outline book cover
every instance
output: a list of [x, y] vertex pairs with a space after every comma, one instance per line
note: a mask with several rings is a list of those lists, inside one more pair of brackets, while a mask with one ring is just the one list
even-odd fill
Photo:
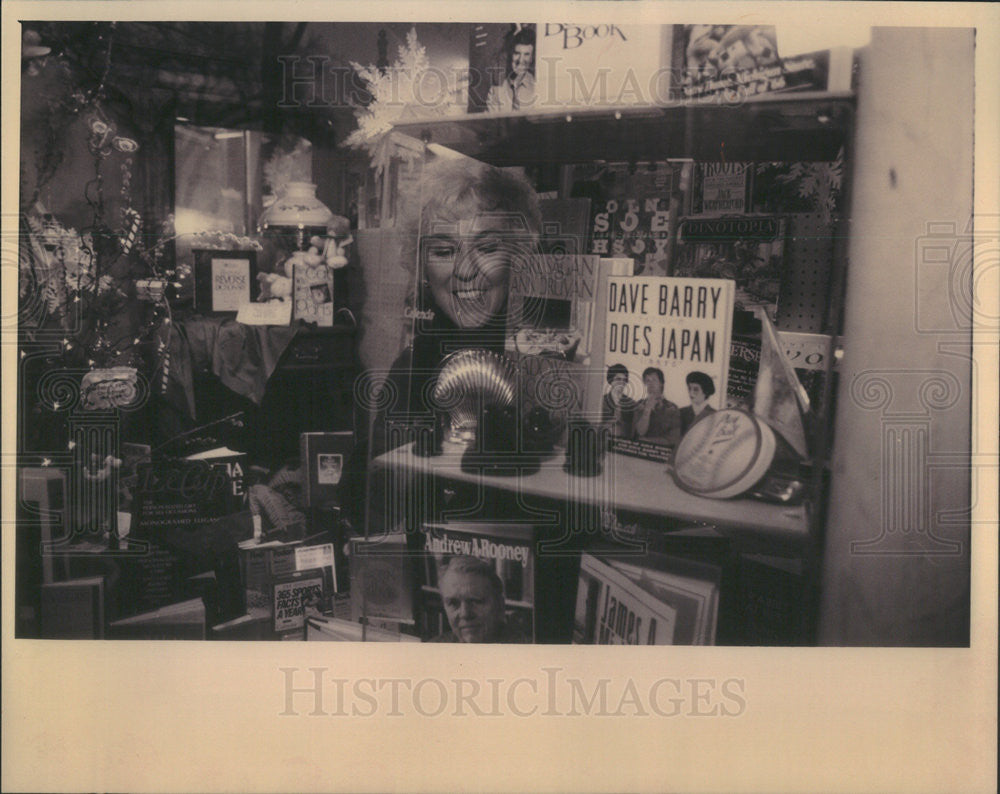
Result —
[[141, 463], [138, 468], [134, 495], [130, 537], [137, 539], [154, 539], [158, 532], [180, 528], [191, 529], [210, 520], [239, 512], [242, 506], [244, 490], [243, 479], [246, 463], [245, 453], [228, 453], [218, 458], [192, 459], [188, 460], [167, 458], [151, 463]]
[[594, 335], [604, 355], [600, 365], [591, 367], [587, 398], [588, 412], [611, 424], [611, 449], [621, 453], [669, 463], [672, 451], [688, 428], [704, 414], [724, 407], [728, 374], [735, 286], [732, 280], [639, 276], [601, 278], [599, 302], [603, 314]]
[[674, 608], [676, 612], [675, 644], [692, 645], [709, 645], [715, 643], [722, 572], [721, 566], [688, 558], [650, 552], [638, 558], [612, 557], [607, 562], [640, 586]]
[[[610, 111], [626, 105], [663, 102], [668, 96], [669, 56], [673, 26], [656, 24], [624, 24], [617, 18], [609, 25], [587, 25], [564, 22], [538, 24], [537, 61], [538, 110], [545, 112], [552, 110], [559, 113], [576, 109], [592, 110], [602, 107]], [[620, 148], [627, 151], [631, 142], [621, 141]]]
[[296, 261], [293, 267], [293, 318], [316, 324], [320, 327], [332, 327], [334, 311], [334, 271], [324, 263], [316, 264], [309, 264], [303, 261]]
[[573, 644], [592, 644], [669, 645], [674, 643], [675, 626], [677, 619], [677, 609], [668, 602], [658, 599], [656, 594], [644, 588], [597, 555], [584, 553], [581, 559], [573, 633]]
[[756, 385], [760, 365], [761, 351], [761, 339], [750, 336], [733, 336], [730, 349], [730, 363], [728, 375], [726, 407], [737, 408], [748, 411], [752, 410], [754, 389]]
[[306, 614], [320, 614], [325, 599], [323, 572], [315, 568], [304, 571], [295, 571], [276, 578], [272, 590], [273, 630], [278, 636], [303, 631]]
[[[339, 590], [338, 584], [335, 551], [333, 542], [316, 545], [306, 545], [295, 547], [294, 552], [296, 571], [302, 571], [312, 569], [320, 570], [324, 578], [324, 592], [331, 597]], [[330, 606], [329, 602], [324, 602], [324, 611]]]
[[631, 275], [634, 261], [626, 257], [608, 258], [548, 254], [523, 259], [516, 278], [512, 277], [510, 306], [505, 347], [507, 355], [516, 361], [519, 385], [521, 417], [526, 418], [535, 410], [543, 410], [552, 424], [556, 443], [562, 441], [569, 419], [584, 411], [588, 374], [595, 358], [596, 289], [602, 274]]
[[42, 584], [41, 589], [41, 638], [46, 639], [102, 639], [105, 635], [105, 580], [103, 575]]
[[230, 483], [222, 507], [226, 514], [237, 512], [242, 508], [246, 495], [245, 475], [247, 468], [247, 453], [233, 450], [228, 447], [219, 447], [186, 456], [185, 461], [205, 461], [217, 471], [224, 472]]
[[488, 100], [490, 93], [497, 90], [496, 86], [506, 75], [510, 69], [511, 54], [513, 49], [512, 38], [515, 28], [514, 24], [495, 23], [471, 25], [469, 47], [469, 80], [467, 109], [470, 114], [484, 112], [489, 108]]
[[679, 77], [681, 96], [687, 100], [724, 100], [738, 102], [757, 95], [793, 91], [846, 91], [851, 89], [853, 51], [846, 46], [783, 58], [779, 55], [777, 34], [774, 27], [767, 25], [677, 25], [678, 34], [675, 44], [675, 72]]
[[302, 474], [304, 505], [311, 507], [315, 507], [336, 502], [339, 484], [343, 475], [344, 467], [353, 449], [354, 437], [351, 431], [339, 432], [305, 432], [300, 435], [300, 464], [302, 468]]
[[247, 608], [261, 608], [269, 610], [271, 606], [271, 592], [276, 577], [293, 573], [297, 570], [296, 566], [295, 549], [302, 541], [293, 541], [287, 542], [274, 541], [260, 544], [248, 542], [240, 544], [239, 553], [240, 576], [244, 589]]
[[601, 200], [594, 202], [589, 253], [605, 257], [626, 257], [634, 260], [635, 275], [666, 275], [669, 271], [671, 228], [671, 199], [680, 188], [680, 163], [654, 162], [637, 169], [624, 163], [603, 166], [593, 181], [600, 185]]
[[781, 216], [752, 215], [735, 217], [687, 217], [679, 224], [679, 243], [675, 252], [672, 274], [676, 276], [732, 279], [736, 285], [736, 305], [739, 309], [766, 313], [773, 321], [776, 315], [781, 282], [786, 268], [786, 251], [787, 219]]
[[195, 260], [194, 274], [195, 278], [194, 307], [200, 314], [235, 313], [244, 305], [256, 299], [258, 291], [256, 252], [252, 250], [228, 251], [204, 249], [194, 249], [193, 253]]
[[423, 529], [423, 566], [420, 583], [423, 596], [424, 621], [438, 629], [437, 634], [448, 630], [448, 622], [443, 612], [439, 587], [439, 577], [452, 558], [466, 556], [479, 558], [493, 566], [503, 586], [506, 620], [511, 633], [539, 641], [540, 626], [536, 626], [536, 568], [535, 531], [531, 525], [505, 524], [456, 523], [452, 524], [424, 524]]
[[387, 535], [367, 540], [353, 537], [349, 543], [349, 563], [351, 599], [351, 616], [353, 620], [368, 619], [385, 619], [410, 624], [414, 623], [414, 581], [411, 556], [406, 543], [406, 536], [400, 533]]
[[226, 577], [220, 583], [220, 599], [228, 613], [239, 598], [233, 591], [233, 581], [237, 575], [237, 542], [253, 534], [253, 525], [248, 513], [241, 512], [245, 458], [241, 453], [227, 454], [214, 458], [190, 460], [171, 458], [140, 464], [137, 472], [126, 552], [122, 557], [122, 607], [125, 612], [149, 611], [179, 600], [185, 593], [185, 580], [189, 576], [212, 568]]
[[744, 162], [724, 163], [697, 163], [693, 171], [694, 183], [691, 192], [691, 214], [708, 216], [742, 214], [748, 211], [750, 206], [751, 186], [751, 163]]
[[201, 598], [193, 598], [112, 622], [109, 627], [109, 637], [113, 639], [180, 640], [206, 640], [206, 617], [205, 604]]
[[521, 417], [526, 418], [537, 409], [543, 410], [554, 427], [554, 436], [561, 436], [569, 416], [582, 410], [584, 393], [584, 371], [590, 360], [593, 305], [599, 262], [596, 256], [555, 253], [525, 256], [517, 259], [512, 266], [505, 346], [505, 353], [516, 362], [519, 388]]

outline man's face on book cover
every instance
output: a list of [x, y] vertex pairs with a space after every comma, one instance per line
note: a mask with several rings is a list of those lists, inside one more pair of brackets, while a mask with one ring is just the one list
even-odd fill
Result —
[[[523, 225], [513, 221], [509, 213], [474, 212], [456, 224], [437, 225], [424, 242], [425, 275], [434, 303], [458, 326], [464, 328], [479, 328], [505, 309], [513, 260], [524, 253]], [[512, 236], [520, 231], [522, 240]]]
[[442, 599], [449, 622], [453, 632], [460, 641], [470, 643], [482, 643], [494, 641], [502, 623], [503, 611], [503, 603], [494, 591], [490, 582], [480, 575], [466, 572], [447, 572], [440, 583]]
[[519, 78], [525, 74], [531, 69], [533, 58], [534, 47], [529, 44], [516, 44], [513, 50], [511, 66], [514, 74]]

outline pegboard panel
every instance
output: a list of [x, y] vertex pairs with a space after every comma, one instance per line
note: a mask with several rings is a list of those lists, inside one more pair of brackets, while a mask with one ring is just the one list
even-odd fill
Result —
[[782, 330], [809, 333], [823, 333], [829, 298], [829, 289], [833, 252], [833, 226], [831, 222], [825, 222], [819, 213], [789, 215], [789, 230], [786, 245], [786, 274], [783, 279], [777, 307], [776, 326]]

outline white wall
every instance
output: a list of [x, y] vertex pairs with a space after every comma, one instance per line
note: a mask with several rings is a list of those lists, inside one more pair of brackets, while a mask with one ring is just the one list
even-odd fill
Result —
[[837, 403], [832, 490], [828, 515], [821, 599], [819, 643], [833, 645], [960, 645], [968, 643], [969, 551], [969, 471], [971, 378], [967, 257], [962, 256], [972, 210], [973, 32], [968, 29], [876, 29], [861, 62], [844, 333], [846, 342]]

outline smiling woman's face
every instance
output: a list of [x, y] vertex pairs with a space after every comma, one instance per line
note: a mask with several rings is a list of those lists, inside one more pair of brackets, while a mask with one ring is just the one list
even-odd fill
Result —
[[479, 213], [475, 217], [461, 220], [453, 231], [429, 235], [424, 242], [425, 274], [432, 297], [439, 308], [458, 326], [464, 328], [478, 328], [503, 310], [506, 304], [512, 262], [523, 248], [523, 243], [511, 239], [512, 224], [508, 213]]

